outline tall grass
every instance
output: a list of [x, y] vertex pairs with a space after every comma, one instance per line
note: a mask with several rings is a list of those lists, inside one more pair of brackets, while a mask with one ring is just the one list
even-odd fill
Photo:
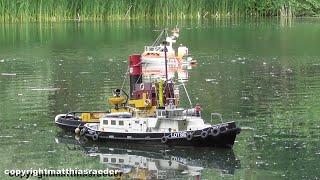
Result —
[[[276, 16], [284, 5], [291, 5], [295, 9], [309, 11], [308, 9], [304, 8], [298, 0], [280, 0], [276, 1], [272, 0], [0, 0], [0, 21], [50, 21], [73, 20], [96, 20], [119, 19], [131, 18], [140, 19], [148, 18], [163, 19], [203, 18], [207, 18], [211, 17], [216, 18], [224, 17], [261, 16]], [[320, 0], [312, 0], [315, 4], [316, 8], [320, 4]]]

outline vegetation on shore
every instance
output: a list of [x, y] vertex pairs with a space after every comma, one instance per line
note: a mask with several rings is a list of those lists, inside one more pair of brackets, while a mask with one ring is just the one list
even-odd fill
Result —
[[208, 18], [233, 17], [249, 17], [290, 16], [316, 16], [320, 14], [320, 0], [307, 0], [303, 1], [299, 0], [214, 0], [0, 0], [0, 21], [4, 22], [27, 21], [51, 21], [74, 20], [97, 20], [120, 19], [145, 19], [149, 18], [160, 19]]

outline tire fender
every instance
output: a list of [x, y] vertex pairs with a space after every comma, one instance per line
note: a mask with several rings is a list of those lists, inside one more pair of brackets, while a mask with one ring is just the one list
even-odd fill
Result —
[[201, 134], [201, 138], [207, 138], [208, 134], [208, 132], [206, 131], [202, 131]]
[[161, 139], [161, 141], [163, 144], [167, 143], [168, 139], [168, 137], [167, 136], [163, 136]]
[[95, 133], [92, 137], [92, 138], [94, 141], [98, 140], [99, 137], [97, 133]]

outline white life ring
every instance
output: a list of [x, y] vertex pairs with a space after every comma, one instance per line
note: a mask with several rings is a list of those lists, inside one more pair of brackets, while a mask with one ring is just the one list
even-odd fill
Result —
[[144, 90], [144, 83], [141, 83], [140, 86], [140, 90]]

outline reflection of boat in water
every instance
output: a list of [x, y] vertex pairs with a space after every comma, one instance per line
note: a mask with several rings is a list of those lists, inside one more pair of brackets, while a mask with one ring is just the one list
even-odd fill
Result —
[[[154, 81], [162, 77], [164, 78], [166, 75], [165, 68], [162, 67], [157, 64], [143, 64], [142, 67], [142, 75], [143, 73], [142, 79], [143, 77], [142, 82], [149, 82]], [[168, 79], [172, 79], [176, 78], [178, 81], [179, 82], [187, 82], [189, 78], [188, 70], [192, 69], [192, 66], [189, 64], [182, 64], [180, 63], [179, 65], [173, 66], [168, 65], [167, 68], [167, 73]]]
[[137, 146], [128, 144], [110, 143], [107, 145], [96, 143], [84, 142], [82, 138], [77, 140], [72, 137], [61, 134], [56, 137], [56, 143], [66, 144], [75, 150], [81, 149], [90, 156], [99, 157], [99, 162], [106, 165], [106, 166], [122, 170], [124, 177], [132, 179], [136, 178], [141, 179], [166, 179], [178, 176], [201, 176], [202, 171], [210, 169], [218, 172], [223, 175], [234, 174], [235, 170], [240, 167], [240, 161], [237, 160], [232, 149], [210, 149], [204, 148], [196, 153], [194, 153], [194, 148], [186, 148], [182, 149], [172, 148], [166, 148], [147, 146]]
[[[167, 30], [163, 30], [157, 38], [152, 44], [153, 45], [145, 46], [144, 51], [141, 55], [142, 61], [143, 63], [148, 64], [159, 64], [157, 65], [165, 64], [165, 60], [168, 65], [169, 66], [175, 66], [179, 65], [183, 63], [191, 64], [195, 64], [197, 62], [190, 57], [189, 56], [189, 51], [187, 47], [186, 46], [182, 46], [182, 43], [177, 49], [177, 53], [173, 45], [179, 36], [179, 30], [178, 28], [174, 28], [171, 35], [168, 35], [168, 34]], [[163, 40], [167, 42], [167, 45], [164, 45], [162, 42]]]
[[186, 159], [174, 156], [158, 156], [149, 152], [141, 152], [137, 151], [116, 149], [112, 148], [109, 148], [102, 151], [104, 152], [89, 153], [90, 156], [98, 156], [100, 159], [100, 163], [102, 163], [113, 167], [114, 168], [119, 169], [126, 174], [130, 174], [131, 178], [140, 177], [138, 175], [141, 171], [146, 173], [149, 177], [148, 179], [152, 178], [161, 179], [166, 179], [169, 174], [174, 174], [175, 171], [180, 171], [180, 172], [189, 176], [195, 176], [200, 175], [203, 168], [198, 166], [186, 164], [187, 160]]

